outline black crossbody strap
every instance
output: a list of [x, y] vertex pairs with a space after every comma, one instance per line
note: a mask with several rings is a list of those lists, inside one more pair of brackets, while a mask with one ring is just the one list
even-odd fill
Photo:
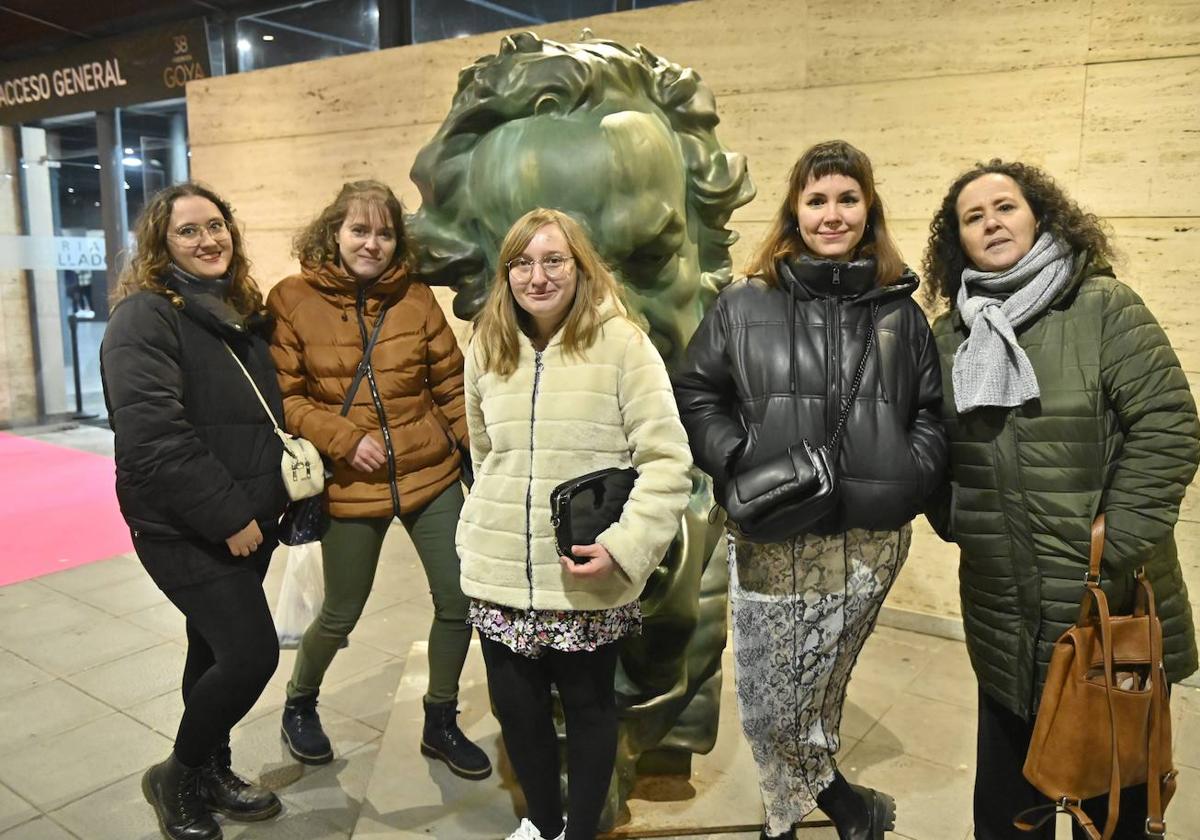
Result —
[[858, 365], [850, 391], [844, 398], [843, 405], [835, 429], [826, 445], [826, 449], [832, 454], [836, 454], [839, 448], [842, 435], [851, 410], [862, 382], [867, 364], [875, 339], [873, 318], [869, 323], [867, 338], [862, 357]]
[[362, 380], [370, 368], [370, 357], [380, 335], [382, 326], [388, 309], [386, 308], [381, 310], [371, 335], [364, 349], [363, 356], [357, 368], [353, 379], [348, 389], [340, 412], [342, 416], [347, 415]]

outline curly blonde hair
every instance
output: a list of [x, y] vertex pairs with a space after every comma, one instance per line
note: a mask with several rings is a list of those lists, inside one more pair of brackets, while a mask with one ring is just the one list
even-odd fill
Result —
[[390, 187], [378, 180], [369, 179], [345, 183], [332, 203], [327, 206], [294, 237], [293, 254], [304, 268], [316, 269], [327, 263], [340, 264], [340, 255], [337, 234], [351, 211], [360, 208], [367, 213], [377, 212], [380, 217], [389, 221], [394, 231], [397, 245], [390, 267], [401, 264], [407, 270], [409, 266], [410, 252], [406, 234], [403, 206]]
[[194, 196], [209, 200], [218, 208], [230, 233], [232, 245], [232, 256], [228, 273], [230, 281], [227, 301], [242, 315], [247, 316], [264, 310], [263, 298], [255, 282], [250, 276], [250, 263], [245, 254], [242, 235], [235, 221], [230, 205], [208, 187], [196, 182], [186, 182], [165, 188], [152, 196], [134, 224], [135, 248], [128, 265], [122, 272], [110, 299], [111, 308], [138, 291], [148, 291], [168, 297], [176, 307], [182, 307], [182, 300], [164, 284], [172, 261], [167, 244], [167, 236], [174, 203], [181, 197]]

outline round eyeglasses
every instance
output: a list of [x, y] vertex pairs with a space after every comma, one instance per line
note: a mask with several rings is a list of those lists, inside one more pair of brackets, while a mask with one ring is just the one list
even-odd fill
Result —
[[223, 219], [215, 219], [203, 225], [193, 224], [184, 224], [176, 231], [168, 235], [188, 245], [198, 245], [206, 232], [213, 240], [222, 240], [229, 237], [230, 233], [228, 225]]
[[518, 257], [509, 261], [506, 265], [510, 278], [523, 282], [532, 279], [535, 265], [540, 265], [546, 278], [553, 280], [559, 279], [565, 274], [567, 265], [573, 261], [574, 257], [553, 254], [536, 260], [525, 257]]

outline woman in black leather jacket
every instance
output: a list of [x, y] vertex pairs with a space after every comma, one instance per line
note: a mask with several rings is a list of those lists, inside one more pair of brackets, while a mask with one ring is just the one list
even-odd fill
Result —
[[730, 569], [737, 690], [742, 723], [758, 766], [766, 816], [762, 838], [792, 838], [794, 825], [818, 806], [835, 822], [840, 838], [880, 838], [894, 823], [894, 801], [887, 794], [849, 784], [834, 766], [841, 712], [850, 672], [907, 553], [911, 535], [910, 522], [943, 474], [948, 448], [938, 417], [941, 389], [938, 359], [926, 317], [912, 299], [917, 277], [907, 270], [887, 229], [868, 157], [847, 143], [832, 140], [807, 150], [790, 173], [787, 197], [745, 278], [723, 291], [690, 342], [685, 363], [674, 379], [677, 399], [696, 463], [712, 476], [721, 501], [734, 477], [807, 439], [815, 446], [830, 439], [860, 363], [866, 363], [860, 389], [850, 408], [836, 460], [839, 499], [830, 514], [779, 542], [753, 543], [731, 529]]

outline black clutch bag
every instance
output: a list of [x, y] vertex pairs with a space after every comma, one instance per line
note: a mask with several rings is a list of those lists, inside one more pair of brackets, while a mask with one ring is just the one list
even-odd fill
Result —
[[637, 477], [637, 471], [632, 468], [609, 468], [587, 474], [565, 482], [554, 488], [550, 496], [551, 514], [557, 548], [561, 556], [569, 557], [579, 563], [587, 562], [571, 554], [572, 545], [593, 545], [600, 534], [619, 519]]

